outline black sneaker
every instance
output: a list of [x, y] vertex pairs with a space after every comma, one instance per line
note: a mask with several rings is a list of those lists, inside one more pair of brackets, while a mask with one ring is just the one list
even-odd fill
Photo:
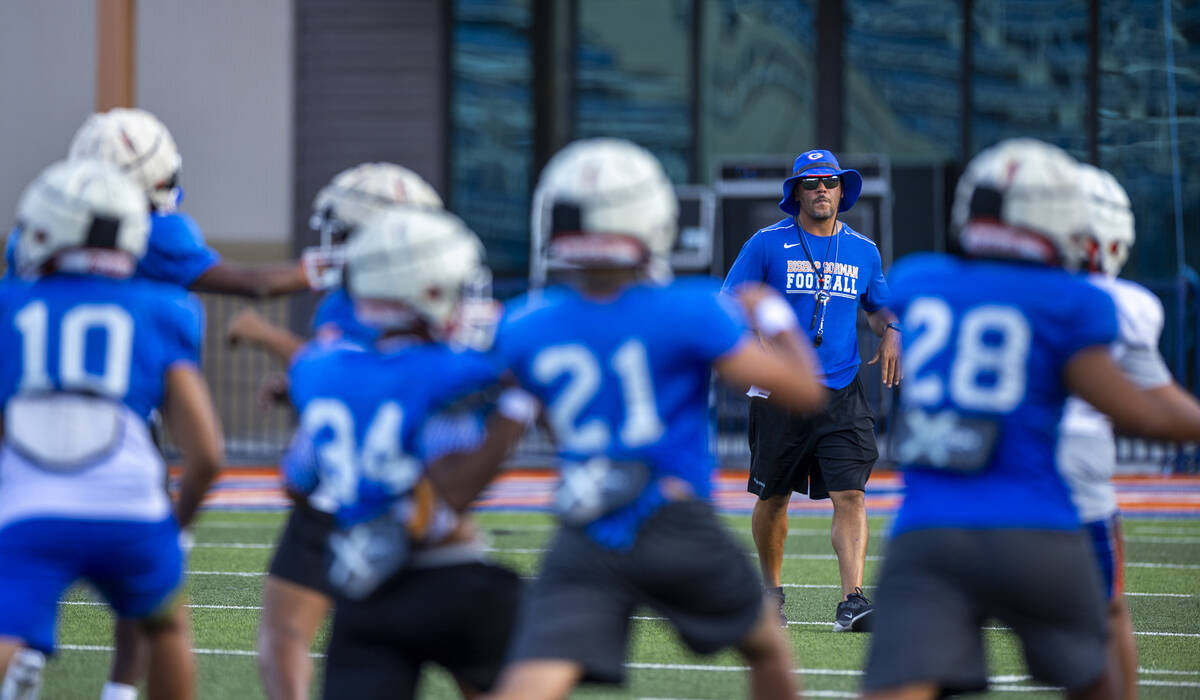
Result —
[[855, 588], [855, 592], [848, 595], [845, 600], [837, 604], [835, 621], [832, 628], [836, 632], [864, 632], [870, 630], [871, 616], [874, 611], [872, 604], [863, 594], [861, 588]]
[[787, 621], [785, 609], [785, 594], [782, 586], [766, 589], [765, 594], [768, 600], [777, 603], [779, 620], [780, 624], [785, 627], [787, 626]]

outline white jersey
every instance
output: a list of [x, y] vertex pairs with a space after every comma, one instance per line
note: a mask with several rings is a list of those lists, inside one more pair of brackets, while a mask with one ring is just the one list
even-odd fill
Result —
[[[1113, 429], [1109, 419], [1079, 397], [1071, 397], [1066, 404], [1061, 424], [1058, 451], [1059, 468], [1071, 488], [1073, 499], [1082, 521], [1086, 523], [1106, 519], [1117, 512], [1115, 492], [1111, 482], [1115, 469], [1115, 449]], [[1093, 274], [1090, 282], [1109, 293], [1116, 308], [1119, 335], [1112, 347], [1113, 359], [1132, 382], [1143, 389], [1160, 387], [1172, 383], [1172, 376], [1158, 350], [1164, 315], [1162, 304], [1157, 297], [1140, 285], [1126, 280]]]
[[[22, 449], [20, 437], [11, 430], [0, 447], [0, 528], [19, 520], [45, 517], [74, 519], [155, 522], [165, 519], [172, 509], [166, 490], [165, 467], [144, 420], [123, 404], [109, 404], [112, 408], [112, 427], [79, 431], [68, 428], [60, 418], [55, 428], [31, 426], [27, 433], [35, 437]], [[90, 433], [94, 444], [100, 444], [106, 434], [112, 436], [109, 447], [95, 457], [70, 464], [40, 461], [32, 454], [55, 450], [63, 454], [70, 448], [68, 435], [73, 436], [80, 432]], [[40, 442], [47, 443], [56, 439], [58, 444], [30, 445], [39, 436], [48, 436]], [[93, 419], [94, 424], [105, 422]]]

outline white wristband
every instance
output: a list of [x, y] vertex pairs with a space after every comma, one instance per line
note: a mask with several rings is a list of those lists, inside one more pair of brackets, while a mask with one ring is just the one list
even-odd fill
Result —
[[512, 421], [528, 425], [534, 422], [538, 415], [540, 406], [538, 399], [523, 389], [513, 387], [504, 390], [500, 395], [497, 404], [497, 412], [502, 416]]
[[792, 309], [782, 298], [775, 296], [770, 296], [761, 300], [755, 307], [755, 321], [760, 332], [765, 335], [772, 336], [784, 331], [793, 329], [799, 324]]
[[189, 530], [181, 530], [179, 534], [179, 545], [182, 552], [185, 557], [189, 555], [195, 544], [195, 535]]

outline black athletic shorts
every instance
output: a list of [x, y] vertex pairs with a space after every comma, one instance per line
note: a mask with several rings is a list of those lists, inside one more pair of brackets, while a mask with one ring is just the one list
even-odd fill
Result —
[[583, 666], [585, 681], [623, 683], [630, 616], [640, 604], [667, 618], [691, 650], [707, 654], [743, 641], [763, 611], [762, 581], [746, 555], [717, 519], [709, 503], [692, 500], [668, 503], [645, 522], [629, 552], [601, 548], [577, 529], [560, 528], [545, 556], [540, 575], [526, 595], [512, 654], [514, 660], [551, 659], [575, 661]]
[[268, 570], [270, 575], [332, 597], [327, 575], [328, 571], [327, 543], [329, 535], [336, 526], [332, 515], [314, 509], [302, 501], [298, 501], [289, 516], [278, 542]]
[[863, 490], [878, 456], [874, 431], [875, 418], [866, 398], [860, 377], [856, 376], [847, 387], [829, 392], [829, 402], [823, 411], [815, 415], [797, 414], [761, 398], [750, 398], [748, 434], [751, 456], [748, 490], [763, 499], [792, 492], [806, 493], [814, 500], [828, 498], [830, 491]]
[[873, 635], [865, 669], [864, 690], [884, 690], [915, 682], [932, 682], [940, 685], [944, 694], [982, 690], [988, 686], [982, 628], [995, 619], [1009, 626], [1019, 638], [1031, 676], [1044, 683], [1069, 689], [1085, 688], [1099, 676], [1105, 664], [1106, 620], [1104, 595], [1089, 539], [1083, 531], [995, 530], [938, 529], [907, 532], [889, 541], [876, 593]]
[[383, 583], [379, 589], [362, 601], [339, 599], [334, 618], [326, 664], [323, 697], [329, 699], [415, 698], [423, 663], [436, 662], [461, 681], [480, 691], [490, 691], [502, 668], [519, 606], [521, 583], [516, 574], [499, 566], [477, 562], [426, 569], [406, 569]]

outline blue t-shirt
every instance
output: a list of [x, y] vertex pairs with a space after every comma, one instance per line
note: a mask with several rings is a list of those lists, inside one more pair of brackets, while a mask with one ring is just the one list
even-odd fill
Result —
[[827, 387], [834, 390], [843, 388], [853, 381], [860, 363], [857, 336], [857, 310], [859, 305], [869, 313], [886, 306], [888, 299], [888, 286], [883, 274], [879, 252], [874, 242], [844, 224], [838, 224], [837, 233], [830, 237], [819, 237], [800, 230], [791, 217], [756, 232], [743, 246], [724, 282], [723, 289], [728, 292], [745, 282], [763, 282], [786, 296], [809, 339], [815, 339], [821, 319], [813, 323], [818, 281], [812, 263], [825, 272], [829, 299], [826, 307], [822, 342], [816, 351], [825, 374], [820, 378]]
[[292, 487], [310, 493], [309, 500], [316, 507], [334, 514], [342, 525], [352, 525], [379, 516], [410, 491], [422, 474], [428, 461], [443, 451], [431, 445], [427, 432], [432, 418], [454, 401], [496, 384], [500, 370], [492, 357], [473, 351], [458, 351], [439, 343], [419, 343], [384, 351], [345, 342], [320, 342], [307, 345], [298, 355], [289, 372], [291, 400], [300, 415], [298, 441], [291, 447], [312, 450], [308, 463], [314, 473], [304, 473], [304, 459], [296, 459], [285, 472]]
[[709, 497], [714, 460], [709, 448], [708, 381], [713, 361], [733, 351], [748, 338], [747, 326], [735, 306], [709, 278], [681, 279], [667, 286], [633, 285], [608, 302], [591, 300], [568, 287], [552, 287], [509, 302], [497, 334], [496, 351], [519, 382], [545, 404], [561, 459], [580, 463], [597, 456], [644, 463], [651, 468], [651, 482], [636, 501], [590, 523], [585, 530], [599, 544], [616, 548], [631, 547], [639, 525], [664, 502], [654, 477], [673, 476], [687, 481], [699, 498]]
[[366, 345], [372, 345], [379, 335], [378, 330], [361, 322], [354, 314], [354, 301], [342, 286], [326, 294], [315, 310], [312, 325], [314, 333], [321, 335], [331, 328], [341, 337], [351, 342]]
[[[1068, 393], [1063, 377], [1065, 365], [1080, 349], [1112, 342], [1117, 336], [1116, 312], [1110, 296], [1081, 277], [1056, 268], [992, 261], [979, 261], [935, 254], [907, 256], [891, 271], [891, 304], [904, 326], [904, 384], [896, 428], [911, 427], [913, 439], [897, 439], [892, 444], [905, 472], [906, 496], [894, 524], [894, 534], [928, 528], [1022, 528], [1067, 530], [1079, 527], [1077, 514], [1055, 461], [1059, 422]], [[957, 468], [945, 468], [957, 455], [964, 460]], [[977, 465], [962, 467], [973, 453]]]
[[56, 274], [30, 281], [11, 278], [0, 282], [0, 348], [0, 403], [23, 391], [77, 392], [101, 395], [121, 402], [145, 420], [163, 402], [165, 373], [179, 361], [198, 365], [204, 319], [199, 302], [180, 288], [140, 279], [120, 280], [88, 275]]
[[[138, 261], [136, 276], [189, 288], [204, 273], [220, 262], [219, 254], [205, 244], [202, 234], [194, 219], [180, 211], [167, 214], [152, 213], [150, 217], [151, 228], [145, 255]], [[15, 273], [16, 228], [9, 234], [5, 252], [7, 268], [6, 277]]]

